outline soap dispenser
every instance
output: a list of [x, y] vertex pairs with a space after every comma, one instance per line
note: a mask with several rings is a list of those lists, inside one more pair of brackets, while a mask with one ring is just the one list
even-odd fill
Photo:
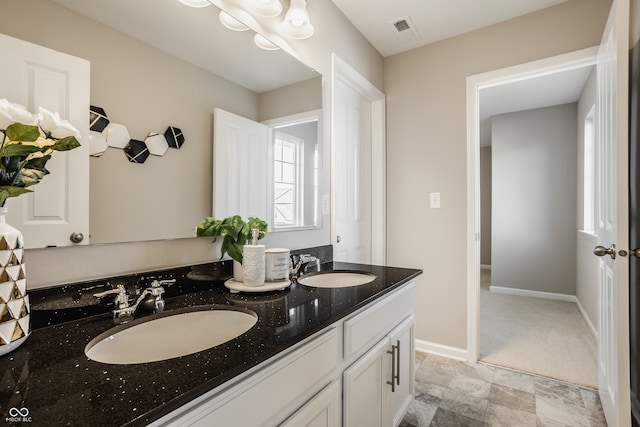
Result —
[[252, 238], [250, 244], [244, 245], [243, 250], [243, 256], [244, 284], [245, 286], [256, 287], [264, 285], [265, 281], [265, 246], [258, 244], [259, 229], [252, 229]]

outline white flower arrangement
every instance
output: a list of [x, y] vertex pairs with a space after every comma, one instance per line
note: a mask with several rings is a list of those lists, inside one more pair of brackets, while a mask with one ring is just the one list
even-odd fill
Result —
[[0, 99], [0, 131], [3, 135], [0, 147], [0, 206], [4, 206], [7, 198], [14, 197], [32, 191], [25, 187], [37, 184], [49, 171], [44, 167], [54, 151], [69, 151], [81, 145], [78, 141], [80, 134], [76, 128], [67, 121], [61, 119], [58, 113], [53, 113], [39, 106], [37, 115], [30, 112], [22, 105], [12, 103], [5, 99]]

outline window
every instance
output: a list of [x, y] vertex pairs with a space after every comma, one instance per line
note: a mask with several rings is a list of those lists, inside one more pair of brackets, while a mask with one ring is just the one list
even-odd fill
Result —
[[303, 179], [302, 162], [304, 147], [304, 141], [291, 135], [276, 131], [274, 138], [273, 157], [274, 201], [274, 227], [296, 226], [300, 224], [303, 214], [301, 199], [301, 193], [303, 186]]
[[593, 106], [585, 118], [584, 124], [583, 165], [583, 231], [594, 234], [595, 232], [595, 147], [595, 133], [594, 124], [595, 106]]

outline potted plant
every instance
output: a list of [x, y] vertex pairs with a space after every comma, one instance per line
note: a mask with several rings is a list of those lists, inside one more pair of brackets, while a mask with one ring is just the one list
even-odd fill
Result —
[[215, 237], [213, 241], [216, 242], [218, 236], [224, 236], [221, 248], [221, 260], [227, 252], [234, 261], [234, 279], [242, 282], [241, 268], [243, 257], [243, 249], [252, 235], [252, 229], [259, 229], [258, 239], [262, 239], [266, 236], [268, 229], [268, 224], [264, 221], [258, 218], [250, 217], [245, 222], [238, 214], [221, 220], [217, 219], [213, 216], [204, 218], [198, 225], [196, 229], [196, 233], [198, 237], [207, 236]]

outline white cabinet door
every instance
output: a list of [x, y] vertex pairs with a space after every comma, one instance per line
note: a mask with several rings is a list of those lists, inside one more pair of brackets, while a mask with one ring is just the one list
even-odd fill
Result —
[[299, 410], [290, 418], [281, 425], [281, 427], [341, 427], [341, 395], [339, 382], [333, 382]]
[[389, 394], [385, 392], [387, 387], [391, 387], [387, 383], [390, 378], [390, 365], [387, 351], [390, 349], [389, 338], [385, 337], [359, 359], [350, 367], [344, 371], [344, 393], [343, 397], [344, 427], [388, 427], [389, 401]]
[[7, 222], [19, 229], [24, 235], [25, 247], [32, 248], [76, 245], [69, 240], [72, 233], [83, 233], [84, 239], [80, 244], [89, 244], [89, 123], [90, 65], [88, 61], [17, 39], [0, 34], [0, 57], [4, 58], [0, 83], [0, 97], [25, 106], [30, 111], [36, 113], [39, 106], [60, 114], [61, 118], [68, 120], [81, 132], [80, 147], [68, 152], [56, 152], [47, 164], [47, 169], [52, 173], [32, 188], [34, 192], [7, 200], [8, 213]]
[[267, 218], [269, 184], [267, 179], [268, 163], [268, 128], [264, 125], [251, 120], [220, 109], [214, 109], [214, 187], [213, 208], [214, 216], [219, 219], [234, 215], [240, 215], [245, 219], [249, 217]]
[[362, 356], [344, 372], [344, 393], [343, 400], [345, 427], [354, 426], [398, 426], [403, 418], [414, 397], [415, 363], [415, 315], [411, 314], [396, 326], [393, 330]]
[[392, 351], [395, 352], [395, 359], [391, 362], [396, 362], [393, 367], [392, 373], [394, 384], [391, 395], [391, 413], [393, 426], [397, 427], [402, 420], [406, 412], [414, 397], [415, 365], [415, 315], [411, 314], [396, 328], [389, 335], [392, 347]]

